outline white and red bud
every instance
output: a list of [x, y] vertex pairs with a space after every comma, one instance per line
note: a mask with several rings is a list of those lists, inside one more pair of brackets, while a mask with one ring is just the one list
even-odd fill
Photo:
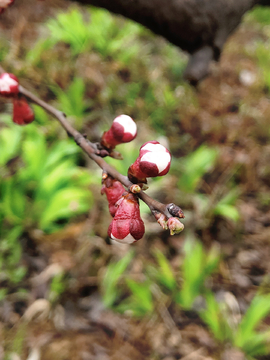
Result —
[[118, 201], [117, 205], [118, 205], [116, 213], [108, 229], [108, 234], [110, 238], [117, 241], [121, 243], [131, 244], [137, 241], [143, 237], [145, 230], [144, 224], [140, 216], [140, 212], [138, 198], [133, 193], [127, 193]]
[[141, 146], [139, 156], [134, 163], [129, 167], [128, 172], [128, 176], [131, 181], [137, 183], [146, 183], [146, 178], [150, 177], [154, 177], [166, 175], [170, 169], [171, 161], [171, 155], [169, 151], [162, 145], [156, 141], [149, 141]]
[[136, 137], [137, 133], [137, 128], [136, 124], [133, 120], [132, 118], [127, 115], [121, 115], [117, 117], [114, 120], [110, 129], [104, 133], [101, 139], [101, 143], [105, 148], [109, 149], [113, 149], [117, 145], [122, 143], [126, 143], [131, 141]]
[[26, 98], [20, 97], [22, 98], [14, 98], [13, 101], [13, 122], [19, 125], [25, 125], [31, 123], [34, 119], [34, 115], [33, 111], [27, 102]]
[[0, 0], [0, 15], [3, 11], [4, 13], [4, 10], [14, 2], [14, 0]]
[[[0, 95], [2, 96], [9, 97], [13, 97], [18, 95], [19, 89], [19, 82], [16, 76], [12, 74], [8, 73], [3, 73], [0, 77]], [[0, 12], [1, 10], [1, 0], [0, 1]]]
[[178, 234], [184, 230], [184, 226], [180, 221], [178, 218], [174, 217], [170, 217], [167, 222], [167, 225], [170, 231], [170, 235]]
[[110, 176], [107, 176], [103, 181], [103, 185], [101, 189], [101, 193], [104, 194], [105, 192], [108, 202], [109, 210], [110, 214], [114, 217], [117, 209], [116, 203], [122, 196], [125, 191], [126, 191], [122, 184], [118, 181]]

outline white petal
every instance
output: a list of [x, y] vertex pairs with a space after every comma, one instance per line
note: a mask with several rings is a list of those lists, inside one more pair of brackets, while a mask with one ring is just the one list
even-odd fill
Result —
[[133, 235], [129, 234], [123, 239], [119, 239], [115, 238], [111, 233], [111, 237], [110, 235], [111, 239], [112, 239], [118, 242], [125, 244], [131, 244], [135, 242], [136, 240], [131, 236]]
[[167, 167], [171, 160], [171, 157], [169, 153], [167, 152], [148, 152], [144, 154], [140, 160], [141, 162], [144, 161], [156, 164], [160, 174], [166, 167]]
[[8, 74], [4, 74], [4, 75], [0, 80], [0, 91], [5, 91], [9, 92], [11, 86], [15, 86], [18, 85], [18, 82], [10, 77]]
[[146, 145], [141, 148], [141, 150], [147, 150], [153, 152], [167, 152], [167, 150], [163, 145], [159, 144], [147, 143]]
[[137, 127], [136, 124], [130, 116], [126, 115], [120, 115], [114, 119], [114, 122], [116, 122], [123, 126], [125, 134], [126, 133], [131, 133], [134, 137], [137, 131]]

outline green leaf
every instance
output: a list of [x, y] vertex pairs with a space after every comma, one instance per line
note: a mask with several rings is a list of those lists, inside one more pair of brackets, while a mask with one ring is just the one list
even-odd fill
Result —
[[53, 196], [58, 191], [62, 188], [69, 186], [75, 185], [75, 181], [72, 181], [72, 176], [76, 175], [76, 168], [71, 160], [66, 160], [61, 162], [58, 166], [54, 167], [51, 171], [44, 175], [39, 184], [38, 191], [36, 198], [37, 200], [42, 199], [47, 199]]
[[13, 157], [18, 154], [21, 138], [22, 133], [20, 129], [18, 129], [2, 128], [0, 134], [0, 165], [3, 165], [7, 163]]
[[10, 178], [5, 181], [2, 186], [3, 191], [2, 198], [3, 208], [4, 212], [4, 216], [11, 222], [20, 224], [24, 218], [25, 213], [26, 201], [25, 195], [23, 189], [23, 187], [16, 183], [14, 178]]
[[46, 154], [47, 148], [46, 150], [45, 136], [35, 128], [30, 128], [28, 132], [26, 139], [22, 142], [22, 157], [27, 165], [27, 170], [25, 172], [31, 180], [37, 180], [41, 178], [43, 174], [44, 167], [44, 163], [46, 158]]
[[45, 163], [45, 169], [46, 171], [50, 171], [56, 167], [57, 166], [64, 160], [69, 159], [74, 159], [74, 155], [78, 154], [79, 149], [77, 145], [73, 142], [69, 141], [62, 141], [57, 143], [51, 148], [47, 154], [46, 160]]
[[225, 217], [234, 221], [235, 222], [237, 222], [238, 221], [240, 216], [238, 211], [236, 207], [235, 206], [226, 204], [218, 203], [214, 211], [215, 214], [218, 215]]
[[145, 313], [150, 312], [153, 310], [154, 306], [149, 282], [142, 283], [138, 283], [135, 281], [131, 279], [126, 279], [127, 284], [132, 293], [133, 298], [135, 303], [139, 304], [140, 305], [140, 309]]
[[39, 225], [42, 230], [47, 230], [53, 221], [64, 218], [68, 218], [75, 215], [80, 213], [87, 212], [91, 206], [92, 202], [92, 196], [90, 192], [85, 192], [87, 190], [70, 187], [59, 190], [53, 197], [49, 199], [46, 207], [41, 215]]
[[159, 281], [169, 289], [171, 290], [175, 288], [176, 284], [176, 283], [172, 269], [169, 262], [165, 256], [160, 250], [156, 249], [154, 254], [157, 260], [160, 267], [157, 277]]
[[254, 333], [250, 335], [252, 335], [241, 347], [244, 352], [250, 356], [255, 357], [253, 356], [258, 356], [269, 355], [270, 351], [269, 341], [270, 337], [270, 331], [266, 331], [268, 332], [258, 333]]
[[238, 333], [237, 331], [235, 342], [236, 346], [240, 347], [244, 346], [245, 343], [249, 342], [253, 335], [256, 327], [262, 319], [263, 320], [270, 312], [270, 295], [258, 295], [254, 297], [254, 298], [251, 304], [241, 322], [239, 326]]
[[207, 292], [205, 297], [206, 303], [206, 309], [198, 313], [203, 320], [209, 327], [217, 340], [223, 342], [228, 339], [233, 340], [233, 335], [232, 330], [223, 315], [221, 311], [219, 303], [216, 300], [213, 293]]
[[118, 281], [122, 274], [123, 274], [130, 263], [134, 255], [134, 251], [129, 251], [124, 257], [117, 262], [116, 263], [112, 262], [108, 265], [105, 275], [102, 282], [103, 298], [104, 305], [107, 307], [112, 307], [119, 295], [120, 290], [117, 286]]
[[208, 254], [205, 252], [201, 243], [192, 239], [188, 238], [184, 245], [185, 256], [182, 267], [182, 287], [180, 291], [176, 296], [176, 300], [180, 305], [186, 309], [191, 309], [195, 299], [199, 295], [204, 292], [204, 284], [207, 277], [210, 276], [217, 266], [219, 261], [219, 250], [215, 246], [210, 250]]
[[189, 192], [194, 192], [202, 176], [206, 173], [214, 166], [218, 153], [216, 149], [210, 148], [205, 145], [203, 145], [200, 147], [191, 154], [186, 157], [183, 163], [184, 168], [183, 173], [179, 180], [178, 185], [181, 190]]

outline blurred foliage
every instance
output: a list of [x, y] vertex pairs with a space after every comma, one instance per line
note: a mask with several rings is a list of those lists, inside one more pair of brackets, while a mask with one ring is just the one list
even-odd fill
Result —
[[[156, 248], [154, 255], [157, 265], [146, 264], [144, 281], [136, 281], [132, 279], [132, 273], [128, 272], [128, 265], [132, 264], [133, 251], [128, 252], [120, 261], [111, 262], [108, 266], [102, 283], [104, 305], [127, 315], [132, 315], [136, 317], [150, 316], [159, 306], [159, 302], [168, 300], [179, 306], [182, 311], [195, 311], [208, 326], [217, 341], [224, 345], [229, 343], [243, 351], [249, 359], [254, 359], [254, 357], [269, 354], [269, 330], [262, 332], [255, 331], [258, 326], [270, 312], [270, 295], [257, 294], [254, 298], [246, 312], [240, 320], [240, 313], [233, 313], [228, 302], [216, 300], [214, 293], [210, 291], [207, 282], [218, 268], [220, 260], [220, 249], [215, 244], [207, 253], [203, 248], [202, 243], [191, 238], [187, 238], [184, 245], [184, 258], [180, 269], [180, 274], [174, 273], [169, 261], [161, 251]], [[124, 292], [124, 279], [127, 287]], [[124, 295], [127, 290], [129, 295]], [[197, 301], [197, 306], [192, 305]]]
[[84, 118], [86, 114], [86, 110], [90, 107], [93, 102], [90, 100], [84, 100], [85, 90], [85, 86], [84, 82], [82, 78], [74, 78], [73, 82], [70, 85], [68, 89], [64, 91], [58, 86], [52, 86], [52, 90], [55, 94], [60, 104], [60, 108], [65, 110], [65, 115], [70, 116], [75, 118], [75, 123], [78, 130], [81, 128]]
[[234, 324], [230, 323], [232, 317], [228, 315], [228, 305], [224, 302], [218, 302], [212, 293], [208, 293], [206, 296], [206, 309], [200, 312], [200, 315], [205, 322], [209, 327], [217, 340], [224, 343], [229, 342], [233, 345], [241, 349], [247, 355], [248, 359], [255, 359], [255, 357], [269, 354], [270, 348], [269, 338], [270, 334], [269, 330], [262, 332], [257, 332], [256, 329], [261, 321], [270, 313], [270, 299], [269, 295], [256, 295], [241, 320]]
[[[131, 293], [130, 297], [121, 302], [120, 306], [115, 306], [121, 295], [118, 289], [119, 281], [131, 260], [131, 255], [130, 251], [124, 258], [115, 263], [111, 262], [108, 267], [102, 285], [104, 295], [103, 300], [106, 306], [114, 306], [119, 311], [129, 311], [136, 316], [140, 316], [151, 313], [154, 308], [154, 301], [151, 291], [155, 284], [159, 285], [161, 290], [168, 294], [169, 292], [177, 305], [178, 303], [183, 309], [188, 310], [192, 309], [193, 304], [197, 297], [204, 293], [206, 279], [216, 270], [219, 262], [219, 251], [214, 245], [208, 253], [205, 252], [201, 243], [188, 238], [185, 243], [184, 249], [185, 253], [184, 261], [181, 267], [181, 280], [180, 285], [177, 280], [169, 262], [162, 252], [157, 249], [154, 253], [158, 266], [150, 265], [146, 267], [146, 276], [145, 280], [139, 283], [126, 276], [126, 283], [128, 288]], [[113, 300], [108, 302], [108, 298]], [[109, 279], [112, 279], [109, 284]]]
[[269, 25], [270, 23], [270, 9], [264, 6], [256, 6], [253, 10], [246, 15], [246, 16], [249, 21], [253, 21], [262, 25]]
[[0, 132], [0, 145], [1, 149], [0, 164], [5, 172], [0, 181], [1, 200], [0, 205], [0, 215], [3, 220], [1, 231], [6, 227], [21, 226], [22, 232], [35, 227], [50, 233], [60, 228], [59, 221], [65, 222], [74, 215], [87, 212], [92, 205], [92, 197], [88, 187], [90, 180], [90, 175], [86, 170], [78, 167], [75, 161], [79, 150], [75, 143], [68, 140], [62, 141], [51, 146], [46, 141], [44, 133], [36, 126], [32, 125], [22, 128], [7, 122], [6, 126]]

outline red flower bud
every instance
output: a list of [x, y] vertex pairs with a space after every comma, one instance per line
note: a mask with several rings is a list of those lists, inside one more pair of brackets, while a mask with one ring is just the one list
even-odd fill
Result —
[[140, 216], [139, 204], [138, 199], [134, 194], [130, 193], [126, 193], [118, 202], [118, 207], [115, 215], [110, 225], [108, 230], [108, 234], [110, 238], [117, 241], [121, 243], [125, 243], [130, 244], [142, 238], [145, 231], [144, 224]]
[[[3, 73], [0, 77], [0, 95], [2, 96], [9, 97], [13, 97], [17, 95], [19, 91], [19, 83], [17, 78], [15, 75], [8, 73]], [[1, 0], [0, 1], [0, 12], [1, 10]]]
[[104, 147], [108, 149], [112, 149], [117, 145], [121, 143], [126, 143], [131, 141], [136, 137], [137, 133], [137, 128], [136, 124], [131, 117], [130, 117], [126, 115], [120, 115], [114, 119], [113, 123], [110, 129], [106, 132], [105, 131], [102, 137], [101, 142], [101, 143]]
[[4, 12], [5, 9], [12, 4], [14, 0], [0, 0], [0, 15], [3, 11]]
[[20, 98], [14, 98], [13, 101], [13, 122], [19, 125], [25, 125], [31, 123], [34, 119], [34, 114], [26, 99], [22, 97]]
[[171, 160], [171, 155], [169, 151], [162, 145], [156, 141], [151, 141], [144, 144], [140, 149], [139, 157], [136, 160], [128, 169], [128, 176], [131, 181], [135, 183], [146, 183], [146, 178], [151, 177], [162, 176], [167, 174], [170, 168]]
[[115, 217], [116, 209], [117, 211], [116, 203], [122, 196], [125, 191], [126, 191], [122, 184], [118, 181], [109, 176], [107, 176], [103, 181], [103, 185], [101, 189], [101, 193], [104, 194], [105, 192], [108, 201], [109, 209], [111, 215]]

